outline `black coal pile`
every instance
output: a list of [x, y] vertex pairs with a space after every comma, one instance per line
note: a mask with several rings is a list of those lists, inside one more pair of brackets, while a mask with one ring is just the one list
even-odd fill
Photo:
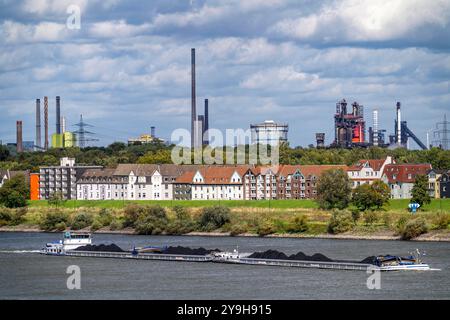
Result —
[[360, 261], [360, 263], [369, 264], [374, 264], [376, 260], [376, 257], [374, 256], [370, 256]]
[[123, 252], [125, 251], [116, 245], [114, 244], [107, 245], [105, 244], [100, 244], [98, 245], [88, 245], [76, 248], [76, 249], [73, 250], [80, 251], [89, 251], [108, 252]]
[[288, 256], [284, 253], [276, 250], [269, 250], [262, 252], [256, 252], [250, 255], [249, 258], [267, 259], [290, 260], [314, 261], [328, 262], [332, 262], [333, 260], [320, 253], [317, 253], [311, 256], [307, 255], [302, 252]]
[[222, 250], [216, 249], [210, 250], [202, 247], [198, 248], [193, 248], [178, 246], [174, 247], [170, 246], [165, 249], [163, 254], [168, 254], [189, 255], [206, 255], [211, 253], [212, 252], [219, 252]]

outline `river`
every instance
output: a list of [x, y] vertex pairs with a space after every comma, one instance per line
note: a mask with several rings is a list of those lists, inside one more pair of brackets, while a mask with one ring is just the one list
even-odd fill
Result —
[[[47, 242], [60, 239], [63, 234], [47, 233], [18, 233], [0, 232], [0, 299], [450, 299], [450, 244], [445, 242], [427, 242], [309, 239], [238, 237], [156, 236], [94, 234], [94, 243], [114, 243], [125, 249], [135, 246], [150, 245], [161, 246], [165, 245], [214, 248], [232, 251], [237, 245], [242, 253], [275, 249], [290, 254], [302, 251], [308, 254], [319, 252], [336, 259], [361, 260], [369, 255], [384, 254], [404, 255], [416, 248], [425, 251], [424, 261], [440, 271], [404, 272], [381, 273], [381, 289], [368, 289], [366, 283], [370, 275], [360, 271], [340, 271], [313, 269], [200, 263], [66, 257], [56, 257], [41, 255], [36, 252]], [[81, 290], [69, 290], [66, 285], [67, 277], [66, 270], [69, 265], [78, 265], [81, 271]]]

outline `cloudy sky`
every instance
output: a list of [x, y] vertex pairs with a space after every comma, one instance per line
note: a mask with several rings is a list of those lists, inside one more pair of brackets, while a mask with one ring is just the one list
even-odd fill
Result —
[[[426, 131], [442, 120], [445, 111], [450, 117], [450, 0], [353, 0], [331, 1], [303, 0], [154, 0], [150, 1], [92, 0], [0, 0], [0, 141], [15, 142], [15, 120], [24, 120], [24, 140], [34, 140], [34, 121], [35, 99], [49, 96], [50, 134], [55, 130], [55, 96], [60, 95], [68, 129], [73, 130], [80, 113], [98, 135], [100, 145], [150, 132], [150, 126], [155, 125], [158, 135], [167, 139], [175, 128], [190, 128], [190, 48], [195, 47], [197, 54], [197, 107], [202, 109], [204, 97], [210, 100], [210, 128], [248, 128], [250, 123], [257, 123], [267, 119], [289, 123], [289, 139], [292, 146], [314, 143], [314, 132], [325, 132], [327, 144], [333, 139], [333, 116], [336, 101], [345, 97], [350, 102], [357, 101], [365, 107], [367, 126], [372, 125], [371, 114], [373, 109], [379, 109], [380, 127], [392, 132], [396, 100], [402, 102], [403, 117], [414, 132], [425, 142]], [[66, 10], [73, 4], [79, 6], [81, 13], [81, 29], [69, 29], [66, 24], [69, 15]]]

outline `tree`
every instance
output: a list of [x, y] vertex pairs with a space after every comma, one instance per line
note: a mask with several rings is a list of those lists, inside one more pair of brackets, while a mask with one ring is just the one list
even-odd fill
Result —
[[49, 196], [48, 203], [50, 205], [52, 205], [56, 207], [61, 206], [66, 202], [66, 198], [65, 200], [62, 192], [54, 192]]
[[10, 154], [9, 150], [6, 146], [0, 145], [0, 161], [4, 161], [8, 158]]
[[324, 172], [318, 180], [317, 187], [317, 198], [316, 200], [320, 208], [329, 210], [334, 208], [343, 209], [349, 205], [351, 196], [351, 191], [350, 182], [348, 177], [346, 173], [341, 169], [332, 169]]
[[432, 201], [428, 192], [428, 179], [426, 175], [417, 175], [415, 179], [415, 182], [411, 192], [412, 197], [410, 201], [412, 203], [418, 203], [421, 207], [425, 204], [428, 204]]
[[364, 211], [375, 207], [379, 209], [386, 203], [390, 200], [390, 192], [389, 188], [386, 184], [381, 181], [376, 181], [372, 184], [363, 184], [354, 189], [352, 193], [352, 202], [360, 211]]
[[19, 174], [6, 181], [0, 189], [0, 203], [9, 208], [25, 207], [27, 205], [27, 201], [29, 197], [29, 189], [23, 174]]

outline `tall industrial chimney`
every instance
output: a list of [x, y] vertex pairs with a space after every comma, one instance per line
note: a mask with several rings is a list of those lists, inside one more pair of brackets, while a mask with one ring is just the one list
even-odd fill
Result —
[[63, 116], [62, 115], [61, 122], [61, 132], [63, 135], [66, 131], [66, 118]]
[[45, 134], [44, 149], [47, 150], [48, 150], [49, 146], [49, 142], [48, 125], [48, 97], [44, 97], [44, 128]]
[[400, 147], [401, 145], [401, 134], [402, 136], [401, 129], [401, 103], [399, 102], [398, 101], [396, 105], [397, 119], [397, 133], [396, 131], [397, 137], [397, 143]]
[[374, 110], [373, 113], [373, 144], [374, 146], [378, 146], [379, 143], [378, 138], [378, 110]]
[[196, 79], [195, 72], [195, 48], [192, 48], [191, 51], [191, 148], [195, 148], [196, 146], [196, 136], [197, 132], [196, 123], [197, 119], [196, 110], [196, 88], [195, 77]]
[[[203, 135], [205, 136], [204, 139], [204, 144], [207, 145], [209, 144], [209, 135], [207, 132], [209, 128], [209, 112], [208, 99], [205, 99], [204, 112], [204, 131]], [[205, 135], [206, 132], [206, 137]]]
[[60, 107], [60, 96], [56, 96], [56, 134], [61, 134], [61, 125], [60, 120], [61, 122]]
[[40, 99], [36, 99], [36, 141], [35, 143], [37, 148], [41, 148], [42, 147], [41, 142], [41, 120], [40, 103]]
[[23, 152], [23, 147], [22, 130], [22, 121], [17, 121], [16, 124], [16, 149], [18, 153]]
[[151, 126], [151, 134], [152, 138], [153, 138], [157, 137], [155, 135], [155, 126]]

